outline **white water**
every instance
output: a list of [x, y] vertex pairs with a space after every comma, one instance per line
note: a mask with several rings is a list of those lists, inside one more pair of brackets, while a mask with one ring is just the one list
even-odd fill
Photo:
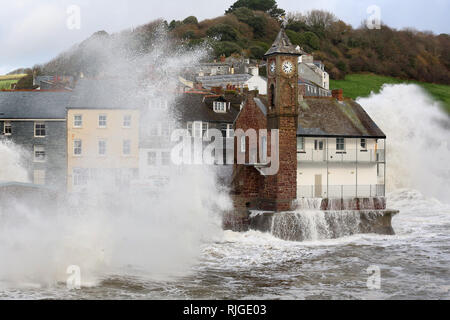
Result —
[[387, 136], [387, 186], [388, 192], [403, 188], [410, 188], [418, 190], [428, 197], [434, 197], [442, 201], [450, 203], [450, 118], [443, 110], [439, 103], [434, 101], [420, 86], [401, 84], [399, 85], [385, 85], [379, 94], [373, 94], [367, 98], [362, 98], [357, 100]]
[[[27, 208], [18, 210], [15, 218], [2, 219], [2, 231], [0, 235], [0, 278], [23, 284], [29, 282], [41, 284], [46, 276], [49, 287], [0, 289], [0, 297], [63, 298], [286, 298], [346, 299], [450, 298], [450, 207], [448, 203], [449, 144], [448, 117], [418, 87], [409, 85], [385, 86], [381, 93], [359, 101], [388, 136], [388, 207], [402, 211], [392, 220], [397, 236], [360, 235], [324, 240], [319, 235], [321, 222], [307, 214], [301, 217], [306, 222], [312, 224], [310, 241], [300, 243], [280, 240], [271, 235], [253, 231], [245, 233], [223, 232], [214, 226], [214, 219], [210, 219], [217, 207], [226, 207], [228, 203], [226, 196], [222, 195], [208, 175], [204, 176], [195, 172], [179, 179], [158, 201], [144, 201], [136, 215], [130, 216], [128, 211], [104, 210], [105, 203], [92, 204], [89, 215], [48, 218]], [[95, 287], [68, 292], [63, 285], [55, 285], [55, 272], [62, 276], [68, 263], [84, 263], [83, 268], [94, 270]], [[374, 265], [381, 269], [381, 290], [369, 290], [366, 285], [368, 267]], [[173, 272], [183, 270], [181, 277], [171, 281], [157, 280], [153, 276], [166, 268]], [[145, 212], [156, 214], [156, 224]], [[183, 263], [186, 256], [189, 263]]]

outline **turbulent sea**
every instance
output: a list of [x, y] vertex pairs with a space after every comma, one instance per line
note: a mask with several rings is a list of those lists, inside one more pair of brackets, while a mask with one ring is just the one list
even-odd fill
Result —
[[[290, 242], [277, 239], [271, 235], [253, 231], [244, 233], [224, 232], [220, 241], [203, 244], [200, 258], [187, 275], [168, 280], [151, 280], [129, 272], [108, 276], [95, 285], [76, 290], [68, 290], [64, 282], [46, 287], [18, 287], [0, 290], [0, 298], [7, 299], [174, 299], [450, 299], [450, 206], [425, 197], [416, 191], [404, 189], [389, 194], [389, 207], [401, 210], [401, 214], [392, 219], [396, 236], [357, 235], [339, 239], [302, 242]], [[379, 267], [381, 279], [379, 289], [369, 289], [367, 283], [370, 275], [366, 270], [372, 266]]]

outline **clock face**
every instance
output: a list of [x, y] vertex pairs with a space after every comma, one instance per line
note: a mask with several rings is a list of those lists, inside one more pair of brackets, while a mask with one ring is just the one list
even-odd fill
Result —
[[284, 61], [282, 65], [282, 67], [283, 71], [287, 74], [291, 74], [294, 70], [293, 64], [289, 61]]
[[275, 73], [276, 69], [276, 66], [275, 61], [272, 61], [271, 65], [270, 63], [270, 71], [271, 73]]

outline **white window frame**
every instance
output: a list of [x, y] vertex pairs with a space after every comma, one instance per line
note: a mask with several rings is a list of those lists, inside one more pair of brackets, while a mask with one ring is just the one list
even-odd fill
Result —
[[[98, 155], [101, 156], [106, 156], [107, 154], [107, 141], [105, 139], [102, 139], [98, 140]], [[101, 146], [102, 142], [104, 145], [105, 146]], [[104, 151], [103, 153], [101, 152], [102, 150]]]
[[[80, 139], [74, 139], [73, 142], [73, 154], [75, 157], [79, 157], [82, 156], [83, 152], [82, 151], [82, 140]], [[79, 153], [77, 153], [77, 151], [79, 148]], [[77, 146], [77, 143], [79, 143], [79, 146]]]
[[[336, 152], [345, 152], [346, 148], [345, 138], [336, 138]], [[341, 149], [338, 147], [342, 146], [343, 148]], [[338, 141], [342, 140], [342, 143], [341, 143]]]
[[[102, 114], [98, 115], [98, 127], [101, 128], [107, 128], [107, 114]], [[101, 119], [101, 117], [103, 117], [106, 119]], [[104, 125], [102, 124], [104, 121]]]
[[87, 185], [88, 179], [87, 169], [81, 168], [73, 168], [72, 173], [72, 185], [75, 187], [79, 186], [83, 186]]
[[[38, 162], [42, 163], [46, 162], [46, 155], [45, 146], [39, 145], [34, 145], [34, 162]], [[38, 157], [37, 154], [37, 153], [42, 154], [42, 157]]]
[[[125, 139], [127, 140], [123, 140], [122, 147], [122, 155], [125, 156], [130, 156], [131, 154], [131, 140], [129, 139]], [[129, 152], [126, 152], [127, 151]]]
[[[4, 124], [3, 129], [3, 133], [5, 136], [9, 136], [12, 135], [12, 123], [9, 121], [5, 121]], [[6, 128], [8, 127], [9, 128], [9, 132], [7, 132]]]
[[201, 138], [202, 136], [203, 125], [201, 121], [194, 121], [192, 127], [192, 137], [197, 138]]
[[361, 150], [367, 151], [367, 139], [363, 138], [360, 139], [360, 144]]
[[[82, 128], [83, 124], [83, 116], [80, 114], [75, 114], [74, 116], [73, 123], [73, 127], [76, 128]], [[80, 117], [79, 121], [78, 119], [77, 121], [77, 117]], [[76, 123], [79, 122], [79, 124]]]
[[[46, 136], [46, 126], [45, 122], [34, 122], [34, 137], [39, 138], [45, 138]], [[44, 135], [40, 134], [41, 135], [37, 135], [37, 131], [40, 130], [44, 130]], [[43, 126], [43, 128], [37, 128], [38, 124], [39, 126]]]
[[132, 115], [131, 114], [127, 114], [123, 116], [123, 128], [131, 128], [132, 119]]
[[227, 109], [227, 102], [218, 101], [214, 101], [213, 104], [213, 110], [217, 113], [226, 113]]
[[[303, 137], [297, 137], [297, 152], [305, 152], [305, 138]], [[302, 148], [299, 148], [299, 145], [300, 147], [299, 141], [301, 141]]]

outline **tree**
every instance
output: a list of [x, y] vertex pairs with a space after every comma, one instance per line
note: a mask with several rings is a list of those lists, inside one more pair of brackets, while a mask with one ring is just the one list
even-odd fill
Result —
[[222, 24], [218, 24], [211, 27], [206, 31], [206, 35], [210, 37], [219, 37], [221, 41], [236, 41], [237, 39], [237, 34], [236, 30], [231, 27], [230, 25]]
[[194, 16], [191, 16], [187, 17], [187, 18], [183, 20], [183, 24], [192, 24], [197, 25], [198, 23], [198, 19]]
[[232, 13], [239, 8], [245, 7], [256, 11], [262, 11], [267, 13], [273, 17], [278, 18], [286, 14], [283, 9], [278, 8], [277, 4], [275, 0], [238, 0], [224, 13], [228, 14]]

